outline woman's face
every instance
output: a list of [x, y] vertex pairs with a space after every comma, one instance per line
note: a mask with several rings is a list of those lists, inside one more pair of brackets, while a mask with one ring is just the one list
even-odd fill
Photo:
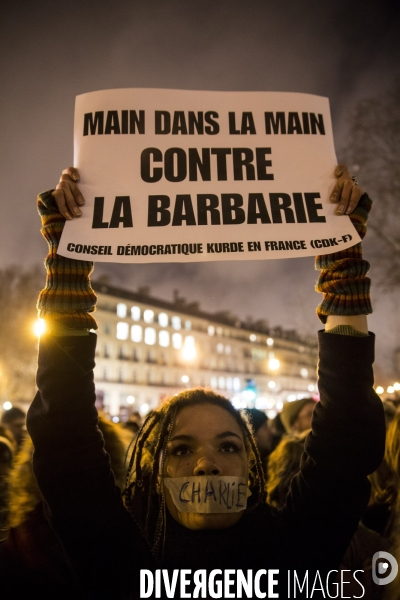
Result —
[[[164, 477], [211, 476], [236, 476], [248, 479], [248, 458], [241, 428], [232, 415], [222, 407], [207, 403], [185, 407], [178, 412], [166, 451], [164, 470]], [[242, 512], [205, 514], [199, 513], [182, 513], [176, 508], [169, 491], [165, 489], [167, 508], [174, 519], [189, 529], [216, 529], [230, 527], [240, 519]]]

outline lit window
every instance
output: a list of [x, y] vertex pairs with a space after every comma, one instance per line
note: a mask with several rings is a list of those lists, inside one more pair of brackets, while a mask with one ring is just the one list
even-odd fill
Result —
[[240, 391], [240, 379], [236, 377], [234, 378], [233, 379], [233, 389], [236, 391]]
[[268, 382], [268, 386], [270, 389], [274, 389], [276, 387], [276, 383], [274, 381], [270, 381]]
[[306, 368], [302, 368], [300, 372], [300, 373], [303, 378], [307, 378], [308, 376], [308, 370]]
[[217, 378], [213, 376], [210, 380], [210, 384], [212, 388], [217, 388], [218, 383]]
[[180, 350], [182, 346], [182, 335], [179, 333], [174, 333], [172, 336], [172, 344], [173, 348]]
[[255, 334], [251, 334], [249, 337], [249, 338], [251, 342], [255, 342], [257, 340], [257, 336]]
[[156, 342], [156, 330], [152, 327], [149, 327], [145, 328], [144, 336], [144, 340], [146, 344], [150, 345], [154, 345]]
[[218, 343], [217, 346], [217, 352], [222, 354], [224, 350], [224, 345], [222, 343]]
[[159, 330], [159, 345], [163, 347], [168, 347], [170, 343], [170, 337], [169, 332], [165, 330], [161, 330], [160, 332]]
[[122, 303], [118, 303], [117, 306], [116, 312], [118, 317], [123, 318], [125, 318], [127, 315], [127, 308], [126, 304]]
[[267, 338], [266, 342], [268, 346], [273, 346], [274, 342], [274, 340], [273, 339], [269, 337], [270, 338]]
[[137, 306], [133, 306], [131, 309], [131, 318], [135, 321], [139, 321], [141, 316], [141, 311], [139, 307]]
[[169, 322], [168, 316], [167, 314], [162, 312], [163, 313], [159, 313], [158, 318], [158, 322], [161, 327], [167, 327]]
[[143, 318], [146, 323], [152, 323], [154, 320], [154, 313], [152, 310], [148, 309], [146, 310], [145, 310], [143, 314]]
[[134, 404], [135, 402], [135, 397], [130, 395], [130, 396], [127, 397], [127, 403], [130, 404]]
[[232, 390], [233, 388], [233, 381], [231, 377], [227, 377], [226, 380], [226, 389], [228, 390]]
[[128, 323], [122, 322], [118, 322], [117, 324], [116, 335], [117, 339], [121, 340], [125, 340], [128, 339], [129, 331], [129, 327]]
[[195, 341], [193, 336], [186, 336], [185, 338], [184, 345], [182, 353], [184, 359], [187, 360], [193, 360], [196, 356], [196, 354]]
[[181, 381], [184, 383], [188, 383], [189, 381], [189, 377], [187, 375], [183, 375], [181, 378]]
[[214, 326], [210, 325], [212, 326], [208, 326], [208, 335], [213, 336], [215, 334], [215, 330]]
[[185, 323], [185, 329], [188, 331], [190, 331], [192, 327], [192, 324], [190, 320], [186, 320]]
[[218, 385], [219, 389], [225, 389], [225, 378], [223, 377], [219, 377], [218, 380]]
[[181, 328], [181, 321], [180, 317], [176, 316], [173, 316], [171, 320], [172, 327], [177, 330], [180, 330]]
[[226, 346], [225, 347], [225, 353], [229, 355], [231, 352], [231, 347], [232, 346], [228, 345]]
[[139, 325], [133, 325], [131, 328], [131, 340], [134, 342], [141, 342], [142, 340], [142, 327]]

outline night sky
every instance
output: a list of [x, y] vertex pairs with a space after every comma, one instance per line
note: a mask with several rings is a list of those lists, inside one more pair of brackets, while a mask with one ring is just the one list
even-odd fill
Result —
[[[19, 263], [27, 267], [43, 262], [46, 246], [40, 235], [35, 205], [35, 194], [56, 185], [61, 170], [73, 163], [73, 116], [75, 95], [100, 89], [127, 87], [179, 88], [184, 89], [293, 91], [322, 95], [330, 98], [336, 149], [339, 160], [346, 138], [347, 125], [358, 100], [383, 94], [393, 85], [400, 63], [400, 2], [396, 1], [246, 0], [187, 0], [39, 1], [3, 0], [0, 37], [1, 51], [1, 218], [0, 245], [1, 267]], [[302, 333], [313, 333], [320, 327], [314, 313], [320, 297], [312, 290], [316, 277], [312, 259], [178, 265], [97, 265], [95, 274], [109, 274], [114, 285], [133, 289], [149, 284], [152, 295], [171, 300], [175, 288], [190, 301], [199, 301], [203, 309], [211, 312], [228, 309], [241, 317], [265, 318], [270, 324], [297, 329]], [[380, 337], [378, 348], [378, 381], [389, 383], [383, 376], [393, 376], [392, 354], [400, 335], [400, 319], [396, 317], [394, 297], [382, 295], [374, 288], [373, 301], [376, 313], [371, 318], [371, 327]], [[365, 256], [373, 262], [373, 247], [365, 242]]]

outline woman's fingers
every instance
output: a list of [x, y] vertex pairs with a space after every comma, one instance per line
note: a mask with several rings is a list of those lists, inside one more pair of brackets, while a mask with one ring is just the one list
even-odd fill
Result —
[[334, 173], [338, 180], [331, 194], [330, 201], [338, 204], [336, 211], [337, 214], [351, 214], [356, 207], [364, 191], [360, 187], [351, 177], [346, 165], [342, 164], [336, 167]]
[[[66, 182], [69, 186], [69, 188], [75, 201], [77, 205], [83, 205], [85, 202], [84, 198], [81, 193], [78, 187], [75, 183], [71, 181], [71, 176], [63, 173], [60, 178], [60, 182]], [[79, 175], [76, 176], [79, 178]]]
[[75, 182], [79, 180], [79, 174], [78, 170], [72, 167], [63, 170], [60, 180], [52, 194], [55, 199], [58, 208], [60, 212], [66, 219], [70, 220], [74, 217], [80, 217], [82, 213], [79, 207], [84, 204], [85, 200]]
[[67, 175], [73, 179], [74, 181], [78, 181], [80, 177], [77, 169], [73, 167], [68, 167], [62, 171], [62, 175]]
[[336, 210], [337, 214], [346, 214], [350, 200], [353, 184], [352, 179], [347, 179], [343, 181], [341, 191], [340, 197], [338, 201], [338, 206]]
[[58, 184], [56, 188], [52, 193], [57, 205], [59, 211], [64, 218], [68, 220], [72, 220], [72, 216], [68, 209], [67, 203], [66, 202], [66, 198], [64, 194], [64, 190], [58, 186], [61, 184]]
[[353, 184], [350, 197], [348, 206], [346, 212], [347, 215], [351, 214], [357, 206], [360, 199], [363, 194], [363, 191], [357, 183], [356, 185], [353, 181]]

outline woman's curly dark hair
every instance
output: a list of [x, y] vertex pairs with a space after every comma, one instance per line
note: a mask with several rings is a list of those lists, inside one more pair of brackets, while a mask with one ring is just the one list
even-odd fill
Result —
[[161, 559], [162, 550], [161, 541], [165, 533], [165, 500], [162, 487], [158, 486], [160, 463], [164, 456], [163, 452], [168, 442], [178, 411], [187, 406], [197, 404], [209, 404], [221, 407], [229, 412], [234, 418], [242, 430], [246, 449], [249, 459], [249, 486], [251, 494], [248, 500], [248, 511], [265, 502], [265, 484], [263, 468], [257, 448], [252, 428], [247, 416], [244, 412], [236, 410], [228, 399], [204, 388], [194, 388], [180, 393], [163, 402], [160, 406], [149, 414], [133, 443], [129, 460], [125, 492], [125, 504], [140, 529], [153, 553], [157, 559]]

